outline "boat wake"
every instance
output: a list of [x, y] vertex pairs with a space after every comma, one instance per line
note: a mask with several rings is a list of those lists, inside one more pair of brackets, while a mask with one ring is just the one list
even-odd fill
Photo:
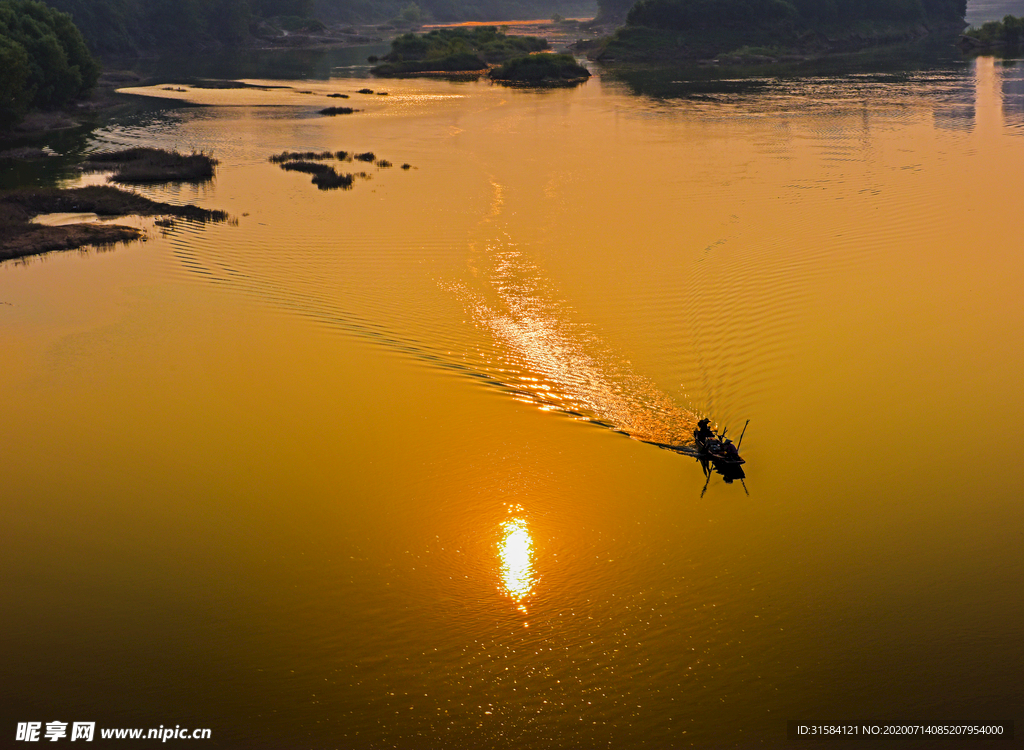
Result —
[[[470, 273], [465, 279], [441, 283], [463, 303], [471, 322], [490, 344], [473, 355], [480, 368], [502, 382], [515, 398], [554, 412], [612, 430], [631, 438], [696, 457], [692, 434], [701, 415], [684, 406], [650, 379], [637, 372], [629, 360], [615, 352], [592, 326], [574, 319], [574, 310], [526, 248], [517, 244], [505, 229], [497, 225], [490, 240], [470, 247]], [[500, 186], [492, 182], [495, 193], [491, 212], [484, 221], [499, 225], [502, 207]]]

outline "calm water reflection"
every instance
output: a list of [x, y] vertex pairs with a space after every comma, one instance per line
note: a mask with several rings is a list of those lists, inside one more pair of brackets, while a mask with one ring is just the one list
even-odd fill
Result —
[[[316, 117], [329, 92], [357, 93], [365, 79], [275, 81], [291, 89], [146, 93], [223, 106], [167, 106], [96, 132], [91, 147], [148, 144], [213, 151], [221, 163], [216, 181], [200, 187], [144, 189], [156, 198], [229, 209], [239, 224], [153, 230], [149, 242], [111, 252], [57, 255], [0, 267], [5, 431], [0, 445], [6, 534], [0, 557], [8, 582], [0, 599], [6, 682], [19, 688], [1, 711], [5, 721], [97, 721], [102, 726], [203, 726], [225, 747], [662, 747], [784, 744], [787, 719], [1021, 720], [1023, 512], [1007, 449], [1023, 436], [1022, 259], [1015, 224], [1024, 164], [1020, 62], [982, 59], [899, 72], [765, 79], [759, 91], [673, 99], [606, 75], [572, 91], [531, 92], [444, 81], [389, 81], [351, 117]], [[647, 443], [683, 443], [701, 413], [736, 432], [748, 418], [746, 488], [703, 475], [695, 461]], [[370, 167], [352, 191], [323, 192], [266, 160], [283, 149], [369, 151], [411, 170]]]
[[[514, 515], [501, 524], [501, 539], [499, 545], [502, 583], [507, 594], [516, 604], [518, 609], [524, 614], [528, 612], [525, 602], [534, 590], [536, 575], [533, 563], [533, 543], [526, 521]], [[509, 509], [512, 513], [524, 511], [521, 505]]]

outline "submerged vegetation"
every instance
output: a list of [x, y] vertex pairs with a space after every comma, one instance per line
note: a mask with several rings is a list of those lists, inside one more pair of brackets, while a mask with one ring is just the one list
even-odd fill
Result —
[[[361, 161], [374, 164], [381, 169], [393, 166], [391, 162], [385, 159], [378, 159], [373, 152], [367, 152], [355, 154], [342, 150], [337, 151], [305, 152], [284, 152], [270, 156], [268, 160], [272, 163], [278, 164], [283, 170], [312, 174], [312, 183], [321, 190], [338, 189], [351, 189], [356, 178], [369, 179], [370, 175], [365, 172], [351, 173], [341, 173], [333, 166], [322, 162], [334, 160], [341, 162]], [[407, 170], [411, 168], [408, 164], [403, 164], [402, 168]]]
[[328, 116], [332, 116], [348, 114], [353, 114], [359, 110], [349, 107], [334, 107], [332, 106], [319, 110], [319, 114]]
[[354, 183], [355, 175], [351, 174], [338, 173], [332, 166], [319, 162], [296, 160], [290, 160], [280, 164], [281, 168], [287, 171], [297, 171], [313, 175], [312, 183], [322, 190], [342, 188], [343, 189], [350, 189]]
[[491, 70], [488, 76], [493, 80], [505, 83], [546, 86], [559, 85], [573, 85], [587, 80], [591, 74], [570, 55], [542, 53], [513, 59], [503, 65]]
[[199, 222], [224, 221], [229, 217], [224, 211], [204, 209], [193, 205], [177, 205], [154, 201], [134, 193], [111, 186], [92, 186], [74, 189], [23, 190], [0, 197], [0, 260], [29, 256], [57, 250], [75, 249], [88, 245], [102, 245], [140, 239], [144, 233], [137, 228], [110, 224], [84, 223], [61, 226], [49, 226], [32, 223], [31, 219], [40, 215], [54, 213], [92, 213], [99, 216], [164, 215], [179, 217]]
[[500, 63], [517, 56], [548, 49], [549, 43], [542, 38], [526, 36], [509, 36], [491, 25], [472, 28], [440, 29], [424, 34], [403, 34], [393, 40], [390, 52], [384, 56], [382, 63], [370, 71], [377, 76], [396, 76], [429, 73], [462, 73], [483, 71], [492, 63]]
[[213, 157], [204, 153], [195, 153], [184, 155], [178, 152], [146, 147], [140, 147], [112, 152], [90, 154], [81, 168], [86, 171], [113, 171], [112, 181], [129, 184], [180, 182], [199, 183], [210, 179], [214, 176], [216, 161]]
[[332, 159], [345, 160], [347, 157], [347, 152], [343, 151], [331, 152], [332, 151], [312, 152], [290, 152], [286, 151], [279, 154], [274, 155], [268, 158], [273, 163], [282, 164], [290, 161], [309, 160], [328, 160]]

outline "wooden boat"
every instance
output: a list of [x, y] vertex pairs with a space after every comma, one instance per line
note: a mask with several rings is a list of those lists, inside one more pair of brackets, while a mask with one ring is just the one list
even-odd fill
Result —
[[719, 469], [737, 467], [745, 463], [732, 443], [712, 430], [710, 435], [701, 436], [699, 430], [695, 429], [693, 434], [698, 453], [698, 458], [705, 458], [709, 460]]
[[[718, 472], [728, 484], [738, 479], [746, 491], [744, 480], [745, 474], [742, 465], [746, 462], [739, 456], [739, 444], [733, 445], [731, 441], [725, 438], [725, 431], [720, 435], [709, 427], [709, 420], [702, 419], [693, 433], [697, 453], [696, 457], [707, 478], [701, 497], [707, 489], [712, 473]], [[738, 443], [742, 443], [742, 439], [749, 421], [748, 419]], [[702, 435], [702, 427], [706, 428], [706, 432]]]

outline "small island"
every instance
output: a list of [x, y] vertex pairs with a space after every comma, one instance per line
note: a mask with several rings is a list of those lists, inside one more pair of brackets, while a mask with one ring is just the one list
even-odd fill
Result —
[[136, 227], [88, 222], [57, 226], [35, 223], [31, 220], [40, 215], [57, 213], [94, 214], [99, 217], [150, 216], [173, 216], [199, 222], [224, 221], [229, 217], [224, 211], [204, 209], [193, 205], [170, 204], [151, 200], [135, 193], [110, 186], [90, 186], [73, 189], [46, 189], [17, 191], [0, 197], [0, 261], [40, 254], [53, 251], [75, 249], [90, 245], [100, 246], [141, 239], [145, 234]]
[[[89, 221], [89, 217], [170, 216], [204, 223], [225, 221], [229, 217], [224, 211], [204, 209], [190, 204], [172, 204], [152, 200], [138, 194], [109, 185], [67, 189], [33, 189], [14, 191], [0, 197], [0, 261], [60, 250], [74, 249], [90, 245], [107, 245], [142, 239], [145, 233], [135, 227]], [[185, 154], [146, 146], [115, 151], [89, 154], [78, 168], [84, 172], [110, 172], [110, 180], [126, 184], [201, 183], [213, 178], [216, 160], [204, 153]], [[48, 214], [81, 214], [85, 221], [56, 225], [36, 222], [36, 218]]]
[[507, 84], [533, 86], [572, 86], [586, 81], [592, 75], [570, 55], [566, 54], [539, 53], [513, 59], [502, 65], [491, 70], [488, 75], [492, 80]]
[[125, 184], [167, 183], [171, 182], [200, 183], [213, 179], [216, 160], [206, 153], [193, 153], [185, 156], [179, 152], [147, 147], [139, 147], [110, 152], [90, 153], [81, 167], [84, 172], [112, 172], [110, 180]]
[[513, 58], [548, 49], [550, 44], [543, 38], [529, 36], [509, 36], [491, 25], [472, 28], [438, 29], [425, 34], [406, 33], [396, 37], [392, 42], [390, 52], [382, 58], [383, 62], [370, 70], [372, 74], [382, 77], [396, 77], [420, 75], [481, 75], [492, 64], [505, 62]]
[[[332, 160], [343, 162], [359, 161], [373, 164], [381, 170], [394, 166], [388, 159], [378, 159], [373, 152], [353, 153], [339, 149], [339, 151], [305, 152], [293, 152], [287, 151], [268, 157], [270, 162], [278, 165], [282, 170], [304, 173], [312, 175], [312, 183], [320, 190], [330, 190], [339, 189], [350, 190], [353, 186], [356, 178], [370, 179], [370, 175], [365, 172], [350, 173], [338, 172], [333, 165], [323, 163]], [[402, 169], [406, 170], [411, 169], [411, 165], [403, 164]]]

